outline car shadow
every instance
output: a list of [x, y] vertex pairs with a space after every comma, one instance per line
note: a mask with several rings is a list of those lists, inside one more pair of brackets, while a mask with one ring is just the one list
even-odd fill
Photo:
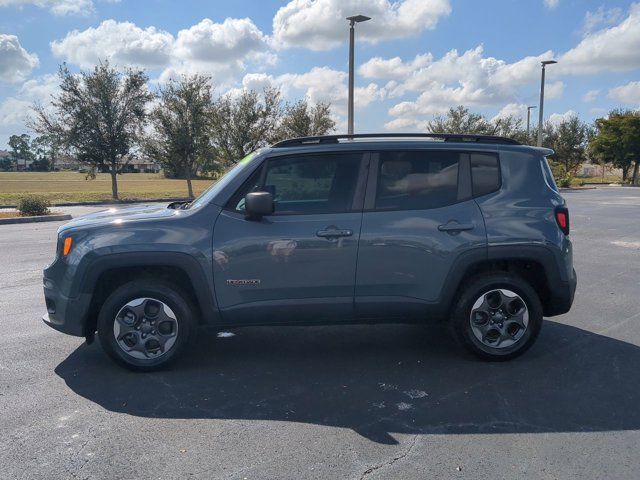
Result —
[[237, 419], [289, 421], [349, 428], [378, 443], [395, 444], [393, 433], [436, 433], [441, 434], [603, 431], [640, 429], [640, 386], [637, 381], [640, 370], [640, 347], [556, 322], [546, 321], [538, 343], [524, 356], [508, 363], [484, 363], [460, 351], [441, 329], [412, 326], [360, 326], [249, 328], [235, 330], [236, 336], [218, 339], [215, 332], [202, 331], [192, 351], [167, 371], [143, 374], [130, 372], [113, 365], [98, 345], [81, 345], [54, 370], [74, 392], [108, 410], [137, 416], [185, 419]]

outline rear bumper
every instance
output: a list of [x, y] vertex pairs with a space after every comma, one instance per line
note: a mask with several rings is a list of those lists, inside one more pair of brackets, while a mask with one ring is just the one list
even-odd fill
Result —
[[41, 318], [45, 323], [51, 327], [59, 331], [70, 335], [82, 337], [86, 336], [85, 326], [91, 298], [91, 296], [86, 294], [81, 294], [75, 298], [69, 298], [60, 293], [53, 282], [45, 277], [44, 286], [44, 295], [47, 309], [47, 313]]
[[574, 268], [572, 270], [572, 274], [568, 281], [560, 281], [555, 284], [557, 285], [550, 285], [550, 297], [544, 307], [544, 315], [548, 317], [567, 313], [571, 307], [574, 299], [577, 282], [577, 276]]

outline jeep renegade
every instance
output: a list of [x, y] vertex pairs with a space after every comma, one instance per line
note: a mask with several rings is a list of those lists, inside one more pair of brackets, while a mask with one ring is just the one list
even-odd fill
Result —
[[506, 138], [470, 135], [406, 134], [309, 137], [284, 141], [249, 155], [194, 201], [110, 209], [79, 218], [59, 227], [56, 260], [44, 270], [45, 322], [59, 331], [93, 340], [96, 331], [105, 353], [122, 365], [137, 370], [152, 370], [167, 364], [185, 350], [201, 324], [222, 328], [255, 325], [280, 325], [448, 321], [455, 338], [475, 355], [488, 360], [508, 360], [525, 352], [538, 336], [544, 316], [560, 315], [571, 309], [576, 283], [569, 232], [569, 214], [546, 161], [552, 150], [525, 146]]

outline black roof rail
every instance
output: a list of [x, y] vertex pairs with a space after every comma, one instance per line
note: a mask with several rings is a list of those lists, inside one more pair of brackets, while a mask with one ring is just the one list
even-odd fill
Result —
[[367, 139], [401, 139], [405, 138], [410, 139], [439, 139], [445, 142], [463, 142], [494, 144], [521, 145], [521, 143], [513, 139], [504, 137], [487, 135], [465, 134], [425, 133], [368, 133], [364, 134], [312, 136], [289, 139], [278, 142], [272, 145], [272, 148], [277, 148], [299, 146], [325, 144], [335, 144], [342, 140]]

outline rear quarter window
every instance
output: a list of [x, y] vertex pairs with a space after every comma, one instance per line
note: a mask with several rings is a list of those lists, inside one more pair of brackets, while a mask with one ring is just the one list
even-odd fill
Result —
[[552, 172], [550, 167], [548, 163], [548, 159], [544, 156], [541, 160], [541, 166], [543, 174], [545, 181], [550, 188], [559, 194], [559, 190], [556, 183]]
[[470, 156], [470, 161], [472, 180], [472, 189], [474, 198], [499, 190], [501, 185], [501, 178], [498, 157], [496, 154], [472, 153]]

